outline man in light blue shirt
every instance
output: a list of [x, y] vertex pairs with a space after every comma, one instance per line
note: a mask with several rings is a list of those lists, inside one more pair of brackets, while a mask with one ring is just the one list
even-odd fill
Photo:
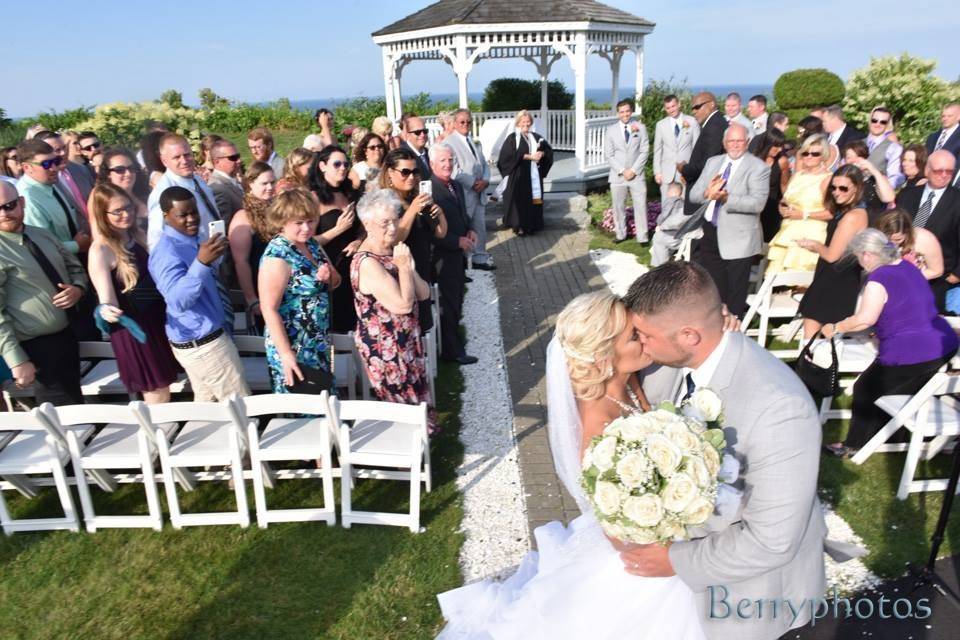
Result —
[[158, 203], [163, 212], [164, 228], [149, 258], [149, 271], [166, 303], [166, 332], [175, 357], [187, 373], [196, 401], [218, 401], [235, 394], [245, 396], [250, 394], [236, 347], [224, 329], [226, 320], [222, 301], [218, 289], [215, 262], [227, 251], [227, 241], [219, 234], [202, 242], [198, 236], [202, 226], [196, 200], [188, 189], [172, 185], [159, 194]]
[[148, 199], [148, 226], [147, 239], [151, 252], [161, 237], [164, 225], [164, 214], [160, 206], [160, 196], [168, 187], [179, 186], [192, 193], [196, 200], [196, 207], [200, 216], [199, 238], [202, 242], [207, 239], [207, 230], [209, 222], [219, 220], [220, 216], [216, 207], [214, 192], [195, 173], [196, 166], [192, 150], [187, 140], [182, 136], [170, 133], [161, 138], [159, 143], [160, 157], [167, 170], [157, 182]]

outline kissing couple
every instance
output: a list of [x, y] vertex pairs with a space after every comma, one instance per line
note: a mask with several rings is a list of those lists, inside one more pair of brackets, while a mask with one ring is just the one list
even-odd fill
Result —
[[[548, 425], [550, 446], [558, 476], [583, 513], [568, 525], [553, 521], [534, 531], [538, 550], [528, 552], [514, 574], [502, 582], [486, 579], [437, 596], [447, 624], [439, 639], [530, 639], [771, 640], [810, 621], [810, 607], [802, 606], [825, 592], [824, 545], [826, 528], [816, 491], [821, 439], [820, 419], [809, 393], [791, 369], [739, 331], [725, 331], [725, 310], [710, 274], [694, 263], [668, 262], [637, 278], [623, 300], [605, 291], [580, 295], [560, 313], [547, 356]], [[741, 468], [735, 487], [743, 492], [735, 513], [713, 516], [698, 536], [667, 544], [636, 545], [606, 537], [580, 484], [582, 455], [592, 439], [616, 418], [644, 412], [666, 400], [678, 404], [699, 388], [710, 388], [723, 402], [725, 438]]]

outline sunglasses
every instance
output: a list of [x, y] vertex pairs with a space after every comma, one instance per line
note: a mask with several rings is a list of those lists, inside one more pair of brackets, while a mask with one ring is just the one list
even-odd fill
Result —
[[818, 158], [822, 156], [822, 152], [818, 151], [805, 151], [800, 154], [803, 157], [813, 157]]
[[41, 166], [43, 169], [48, 171], [54, 167], [62, 165], [63, 161], [63, 157], [55, 157], [39, 162], [34, 162], [32, 161], [27, 163], [37, 166]]
[[952, 175], [955, 171], [951, 169], [936, 169], [930, 168], [929, 171], [934, 174], [947, 175]]
[[90, 151], [101, 148], [101, 143], [98, 141], [85, 146], [81, 146], [81, 150], [86, 151]]
[[120, 175], [124, 175], [128, 173], [133, 173], [136, 171], [132, 165], [118, 165], [116, 166], [108, 168], [110, 172]]
[[0, 209], [7, 212], [11, 212], [16, 209], [19, 204], [19, 197], [17, 197], [12, 200], [0, 205]]
[[368, 150], [382, 150], [385, 148], [383, 144], [377, 144], [369, 145], [365, 148]]
[[220, 160], [224, 159], [228, 160], [232, 162], [236, 162], [240, 160], [241, 156], [240, 154], [231, 154], [233, 155], [221, 156], [216, 159]]
[[329, 163], [333, 168], [338, 169], [351, 166], [348, 161], [344, 161], [336, 160], [338, 161], [333, 161]]
[[399, 173], [400, 173], [403, 178], [411, 177], [409, 176], [414, 175], [419, 175], [420, 173], [419, 168], [405, 168], [401, 169], [391, 169]]
[[888, 119], [881, 119], [871, 118], [871, 123], [876, 124], [886, 125], [890, 122], [889, 121]]
[[692, 105], [691, 109], [692, 111], [696, 111], [698, 110], [707, 104], [709, 103], [707, 102], [703, 102], [696, 104]]
[[426, 128], [422, 128], [422, 129], [413, 130], [409, 131], [409, 133], [415, 136], [425, 135], [427, 133], [427, 129]]
[[850, 187], [846, 185], [833, 185], [832, 183], [830, 187], [832, 191], [838, 191], [842, 193], [846, 193], [850, 191]]
[[19, 160], [19, 156], [15, 154], [13, 154], [5, 157], [6, 160], [13, 161], [17, 161]]

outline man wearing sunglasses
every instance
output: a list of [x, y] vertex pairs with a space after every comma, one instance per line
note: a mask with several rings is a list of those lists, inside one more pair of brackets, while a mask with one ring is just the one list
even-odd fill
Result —
[[710, 158], [724, 153], [723, 137], [729, 122], [718, 112], [715, 96], [709, 92], [700, 92], [693, 99], [691, 110], [692, 114], [700, 125], [700, 135], [693, 148], [688, 162], [678, 162], [677, 167], [680, 172], [687, 187], [684, 211], [688, 215], [692, 215], [699, 207], [695, 204], [691, 203], [689, 198], [690, 188], [698, 180], [706, 162]]
[[100, 160], [102, 159], [102, 145], [97, 135], [90, 131], [80, 132], [78, 139], [83, 160], [88, 169], [95, 175], [99, 167]]
[[45, 229], [58, 239], [69, 252], [76, 255], [85, 256], [90, 247], [91, 239], [87, 222], [77, 209], [72, 197], [58, 185], [59, 173], [65, 161], [63, 157], [57, 156], [53, 148], [43, 140], [33, 139], [20, 143], [18, 150], [24, 173], [20, 180], [19, 188], [25, 202], [25, 224]]
[[239, 210], [243, 208], [244, 190], [239, 179], [242, 171], [242, 163], [239, 152], [234, 144], [228, 140], [219, 140], [212, 145], [211, 154], [214, 169], [207, 182], [215, 197], [215, 202], [221, 218], [225, 221], [228, 229], [233, 215]]
[[77, 210], [89, 221], [89, 217], [87, 209], [87, 203], [95, 182], [86, 166], [70, 161], [66, 142], [60, 134], [52, 131], [44, 131], [37, 134], [35, 138], [47, 142], [62, 161], [57, 181], [62, 192], [70, 195]]
[[886, 107], [876, 107], [871, 112], [869, 121], [868, 134], [866, 141], [869, 152], [868, 160], [882, 173], [886, 175], [892, 187], [896, 190], [907, 180], [901, 171], [900, 160], [903, 150], [902, 145], [892, 139], [893, 133], [893, 121], [891, 112]]
[[422, 119], [415, 116], [409, 116], [404, 123], [403, 142], [417, 157], [417, 161], [422, 180], [427, 180], [431, 179], [432, 175], [427, 147], [428, 137], [428, 131]]
[[13, 185], [0, 181], [0, 355], [11, 369], [15, 383], [20, 388], [33, 387], [37, 403], [50, 402], [56, 405], [83, 403], [80, 386], [80, 366], [77, 338], [71, 330], [71, 313], [84, 294], [88, 282], [83, 265], [56, 238], [45, 230], [24, 224], [24, 200]]

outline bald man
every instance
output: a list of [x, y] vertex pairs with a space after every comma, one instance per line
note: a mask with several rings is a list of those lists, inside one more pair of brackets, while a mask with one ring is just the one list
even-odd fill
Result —
[[946, 150], [953, 154], [955, 158], [960, 154], [960, 104], [952, 103], [943, 107], [941, 114], [941, 129], [931, 133], [926, 142], [926, 147], [929, 154], [940, 150]]
[[10, 368], [16, 385], [22, 389], [33, 385], [37, 403], [50, 402], [55, 405], [83, 403], [80, 385], [80, 367], [77, 338], [71, 328], [72, 316], [88, 285], [85, 270], [76, 256], [48, 231], [24, 224], [24, 199], [18, 195], [16, 188], [7, 182], [0, 182], [0, 355]]
[[[643, 388], [652, 404], [667, 400], [678, 404], [696, 389], [709, 388], [723, 401], [725, 438], [742, 471], [735, 485], [745, 490], [737, 513], [728, 518], [720, 516], [714, 526], [687, 541], [663, 545], [619, 545], [626, 572], [643, 576], [677, 576], [695, 593], [703, 633], [713, 640], [774, 640], [789, 630], [809, 623], [812, 607], [805, 606], [791, 614], [785, 606], [778, 616], [752, 606], [759, 600], [797, 603], [816, 601], [825, 590], [824, 545], [826, 526], [816, 493], [822, 432], [817, 411], [804, 385], [787, 366], [741, 332], [724, 332], [720, 298], [709, 274], [694, 263], [670, 262], [649, 271], [634, 282], [624, 300], [643, 347], [658, 365], [643, 372]], [[751, 604], [750, 609], [738, 605], [745, 600]]]
[[723, 134], [728, 125], [727, 121], [718, 110], [715, 96], [709, 92], [700, 92], [693, 99], [691, 111], [700, 126], [700, 134], [693, 148], [688, 162], [678, 162], [677, 166], [687, 187], [686, 191], [685, 212], [689, 215], [695, 212], [698, 207], [689, 200], [689, 188], [698, 180], [706, 162], [709, 158], [724, 153], [723, 142]]
[[914, 219], [914, 226], [926, 228], [936, 236], [941, 245], [944, 261], [944, 275], [930, 281], [940, 312], [945, 310], [946, 291], [960, 283], [960, 191], [950, 186], [956, 167], [956, 158], [948, 149], [933, 152], [928, 159], [925, 170], [926, 184], [903, 189], [897, 199], [897, 205], [907, 211]]

